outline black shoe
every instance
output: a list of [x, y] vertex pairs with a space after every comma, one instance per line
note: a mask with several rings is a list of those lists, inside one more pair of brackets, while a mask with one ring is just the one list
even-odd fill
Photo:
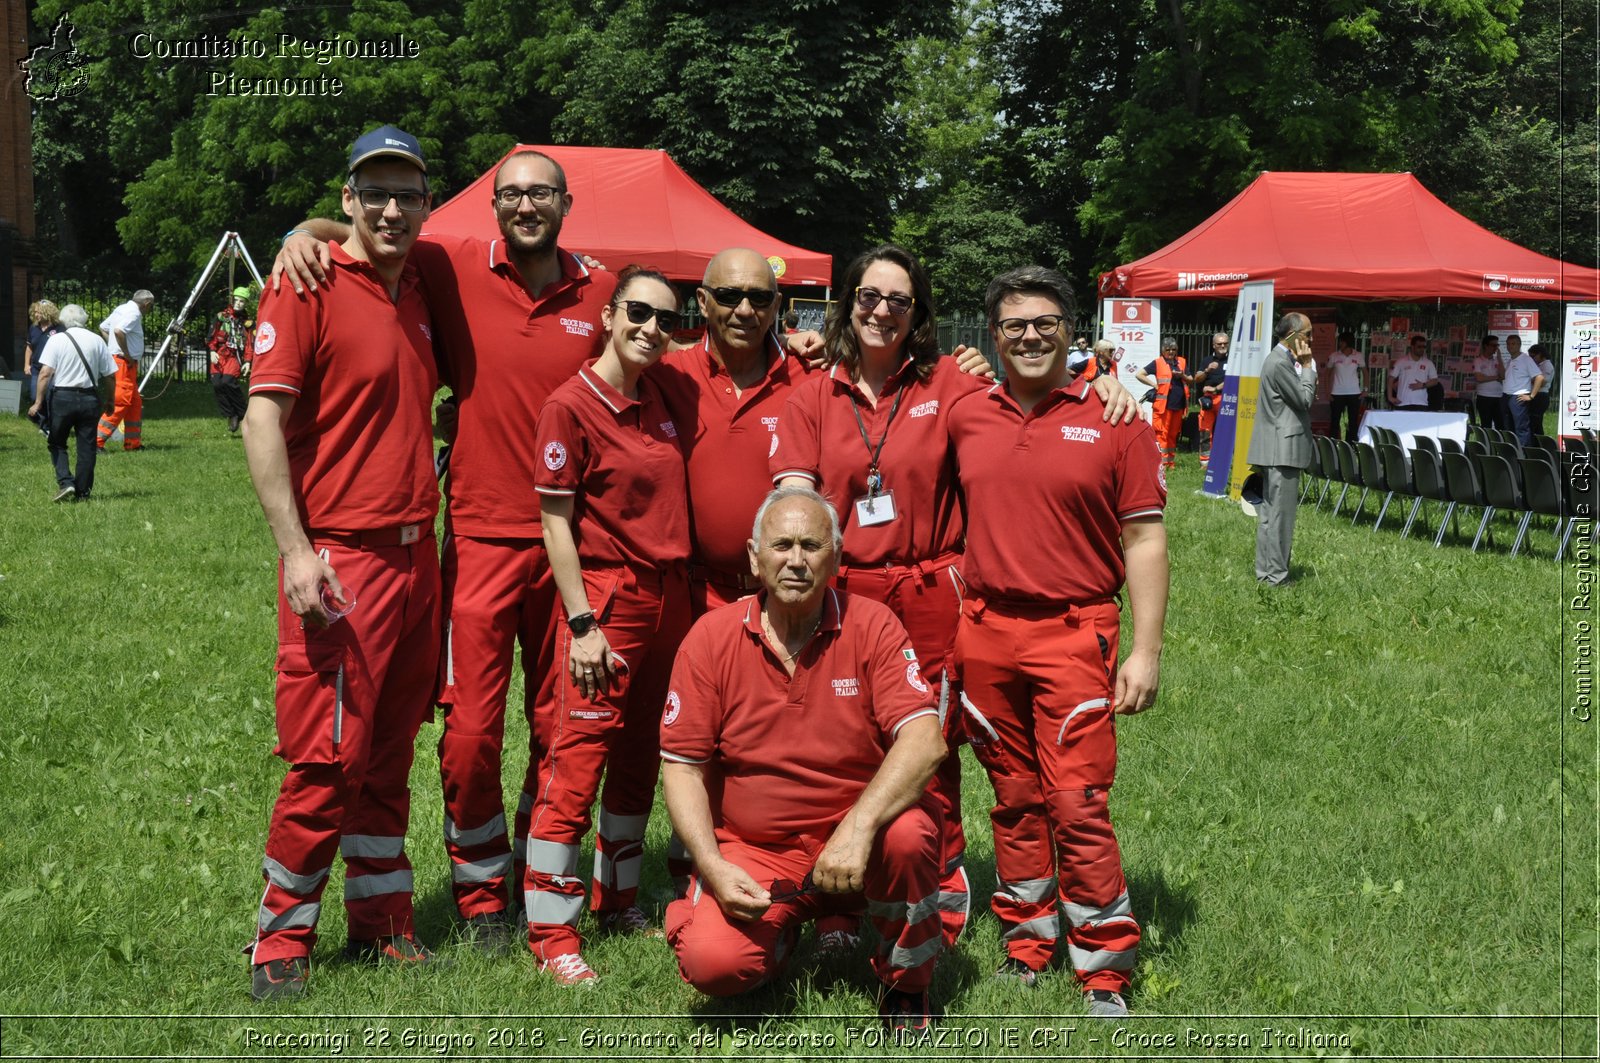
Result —
[[252, 965], [252, 977], [251, 996], [256, 1001], [274, 1001], [298, 999], [305, 994], [309, 970], [309, 959], [304, 956], [294, 956]]
[[1120, 993], [1108, 990], [1096, 989], [1084, 993], [1088, 1016], [1092, 1017], [1113, 1019], [1127, 1017], [1130, 1013], [1127, 1003]]
[[932, 1006], [927, 992], [914, 993], [886, 988], [879, 1004], [879, 1014], [896, 1041], [910, 1039], [931, 1028], [938, 1014]]
[[1039, 974], [1019, 958], [1008, 956], [996, 970], [993, 977], [998, 981], [1018, 984], [1024, 988], [1032, 988], [1036, 983]]
[[514, 928], [507, 911], [502, 910], [474, 915], [465, 921], [462, 937], [471, 944], [476, 951], [488, 956], [506, 956], [512, 951]]
[[365, 941], [349, 940], [345, 947], [345, 955], [349, 958], [371, 964], [395, 963], [419, 968], [443, 964], [440, 958], [412, 935], [395, 935], [387, 937]]
[[230, 416], [228, 419], [228, 431], [231, 433], [237, 432], [239, 425], [239, 418], [236, 416]]

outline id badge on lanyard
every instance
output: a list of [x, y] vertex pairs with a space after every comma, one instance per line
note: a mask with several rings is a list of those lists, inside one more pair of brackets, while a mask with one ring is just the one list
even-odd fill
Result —
[[852, 410], [855, 414], [862, 438], [867, 447], [870, 460], [866, 495], [857, 499], [854, 505], [857, 526], [869, 527], [891, 523], [899, 517], [892, 490], [886, 492], [883, 487], [883, 479], [877, 463], [887, 439], [896, 412], [904, 395], [904, 387], [897, 393], [886, 422], [883, 435], [874, 447], [868, 435], [859, 411], [852, 400]]

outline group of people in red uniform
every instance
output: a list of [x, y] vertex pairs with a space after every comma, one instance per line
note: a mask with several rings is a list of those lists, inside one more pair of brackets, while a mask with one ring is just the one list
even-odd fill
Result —
[[[460, 917], [480, 949], [508, 949], [519, 921], [542, 970], [561, 985], [593, 984], [578, 927], [586, 896], [578, 858], [598, 798], [590, 908], [601, 933], [656, 933], [637, 896], [658, 763], [676, 835], [666, 864], [680, 890], [665, 922], [685, 979], [709, 993], [739, 992], [778, 973], [801, 921], [819, 916], [823, 944], [851, 949], [863, 915], [877, 926], [885, 1018], [895, 1027], [926, 1024], [932, 966], [960, 933], [969, 913], [956, 746], [968, 739], [995, 786], [996, 896], [1007, 955], [998, 974], [1030, 986], [1055, 951], [1057, 901], [1067, 917], [1067, 956], [1094, 1014], [1120, 1014], [1138, 939], [1105, 802], [1116, 764], [1112, 714], [1143, 710], [1155, 697], [1166, 590], [1163, 483], [1152, 433], [1110, 374], [1089, 385], [1065, 368], [1071, 289], [1051, 270], [1013, 270], [990, 285], [989, 320], [1008, 378], [994, 385], [980, 356], [941, 356], [927, 272], [903, 249], [879, 246], [853, 262], [825, 334], [774, 338], [780, 299], [772, 269], [755, 251], [717, 254], [695, 293], [707, 330], [697, 345], [668, 351], [681, 303], [665, 276], [634, 266], [613, 275], [559, 247], [572, 196], [554, 159], [521, 150], [497, 170], [492, 198], [502, 237], [493, 241], [426, 236], [427, 168], [416, 138], [387, 126], [357, 140], [343, 197], [350, 224], [308, 220], [286, 237], [278, 268], [289, 283], [263, 297], [245, 433], [253, 478], [282, 556], [277, 750], [290, 764], [269, 830], [251, 985], [259, 1000], [304, 992], [322, 888], [337, 848], [344, 857], [353, 954], [425, 965], [434, 955], [413, 933], [404, 833], [411, 746], [432, 701], [445, 711], [439, 750], [453, 888]], [[530, 755], [510, 838], [501, 796], [506, 695], [518, 642], [522, 644]], [[442, 570], [432, 538], [437, 495], [427, 419], [435, 384], [453, 391]], [[1134, 617], [1132, 651], [1118, 668], [1119, 592], [1125, 582]]]

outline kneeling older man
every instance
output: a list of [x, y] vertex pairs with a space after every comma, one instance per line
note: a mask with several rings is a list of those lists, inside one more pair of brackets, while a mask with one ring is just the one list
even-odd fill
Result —
[[672, 822], [695, 864], [689, 896], [670, 904], [665, 924], [684, 979], [704, 993], [725, 997], [758, 987], [780, 973], [806, 919], [865, 908], [881, 938], [872, 968], [883, 984], [879, 1012], [892, 1029], [923, 1029], [931, 1019], [927, 992], [940, 948], [938, 812], [925, 790], [945, 752], [933, 693], [923, 680], [910, 641], [896, 617], [882, 604], [833, 590], [841, 536], [836, 512], [810, 488], [788, 487], [771, 492], [757, 514], [748, 551], [759, 594], [709, 612], [693, 626], [677, 655], [661, 730], [664, 793]]

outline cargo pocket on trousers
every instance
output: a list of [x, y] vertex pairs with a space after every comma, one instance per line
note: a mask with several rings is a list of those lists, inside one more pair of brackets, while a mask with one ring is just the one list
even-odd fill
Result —
[[308, 632], [309, 640], [281, 644], [278, 651], [275, 708], [277, 740], [274, 753], [289, 763], [337, 763], [343, 738], [347, 690], [347, 652], [345, 646], [316, 637], [318, 632]]
[[1060, 783], [1069, 787], [1109, 788], [1114, 778], [1117, 754], [1115, 741], [1114, 718], [1109, 699], [1101, 697], [1083, 702], [1069, 711], [1065, 719], [1056, 729], [1055, 742], [1062, 749]]

